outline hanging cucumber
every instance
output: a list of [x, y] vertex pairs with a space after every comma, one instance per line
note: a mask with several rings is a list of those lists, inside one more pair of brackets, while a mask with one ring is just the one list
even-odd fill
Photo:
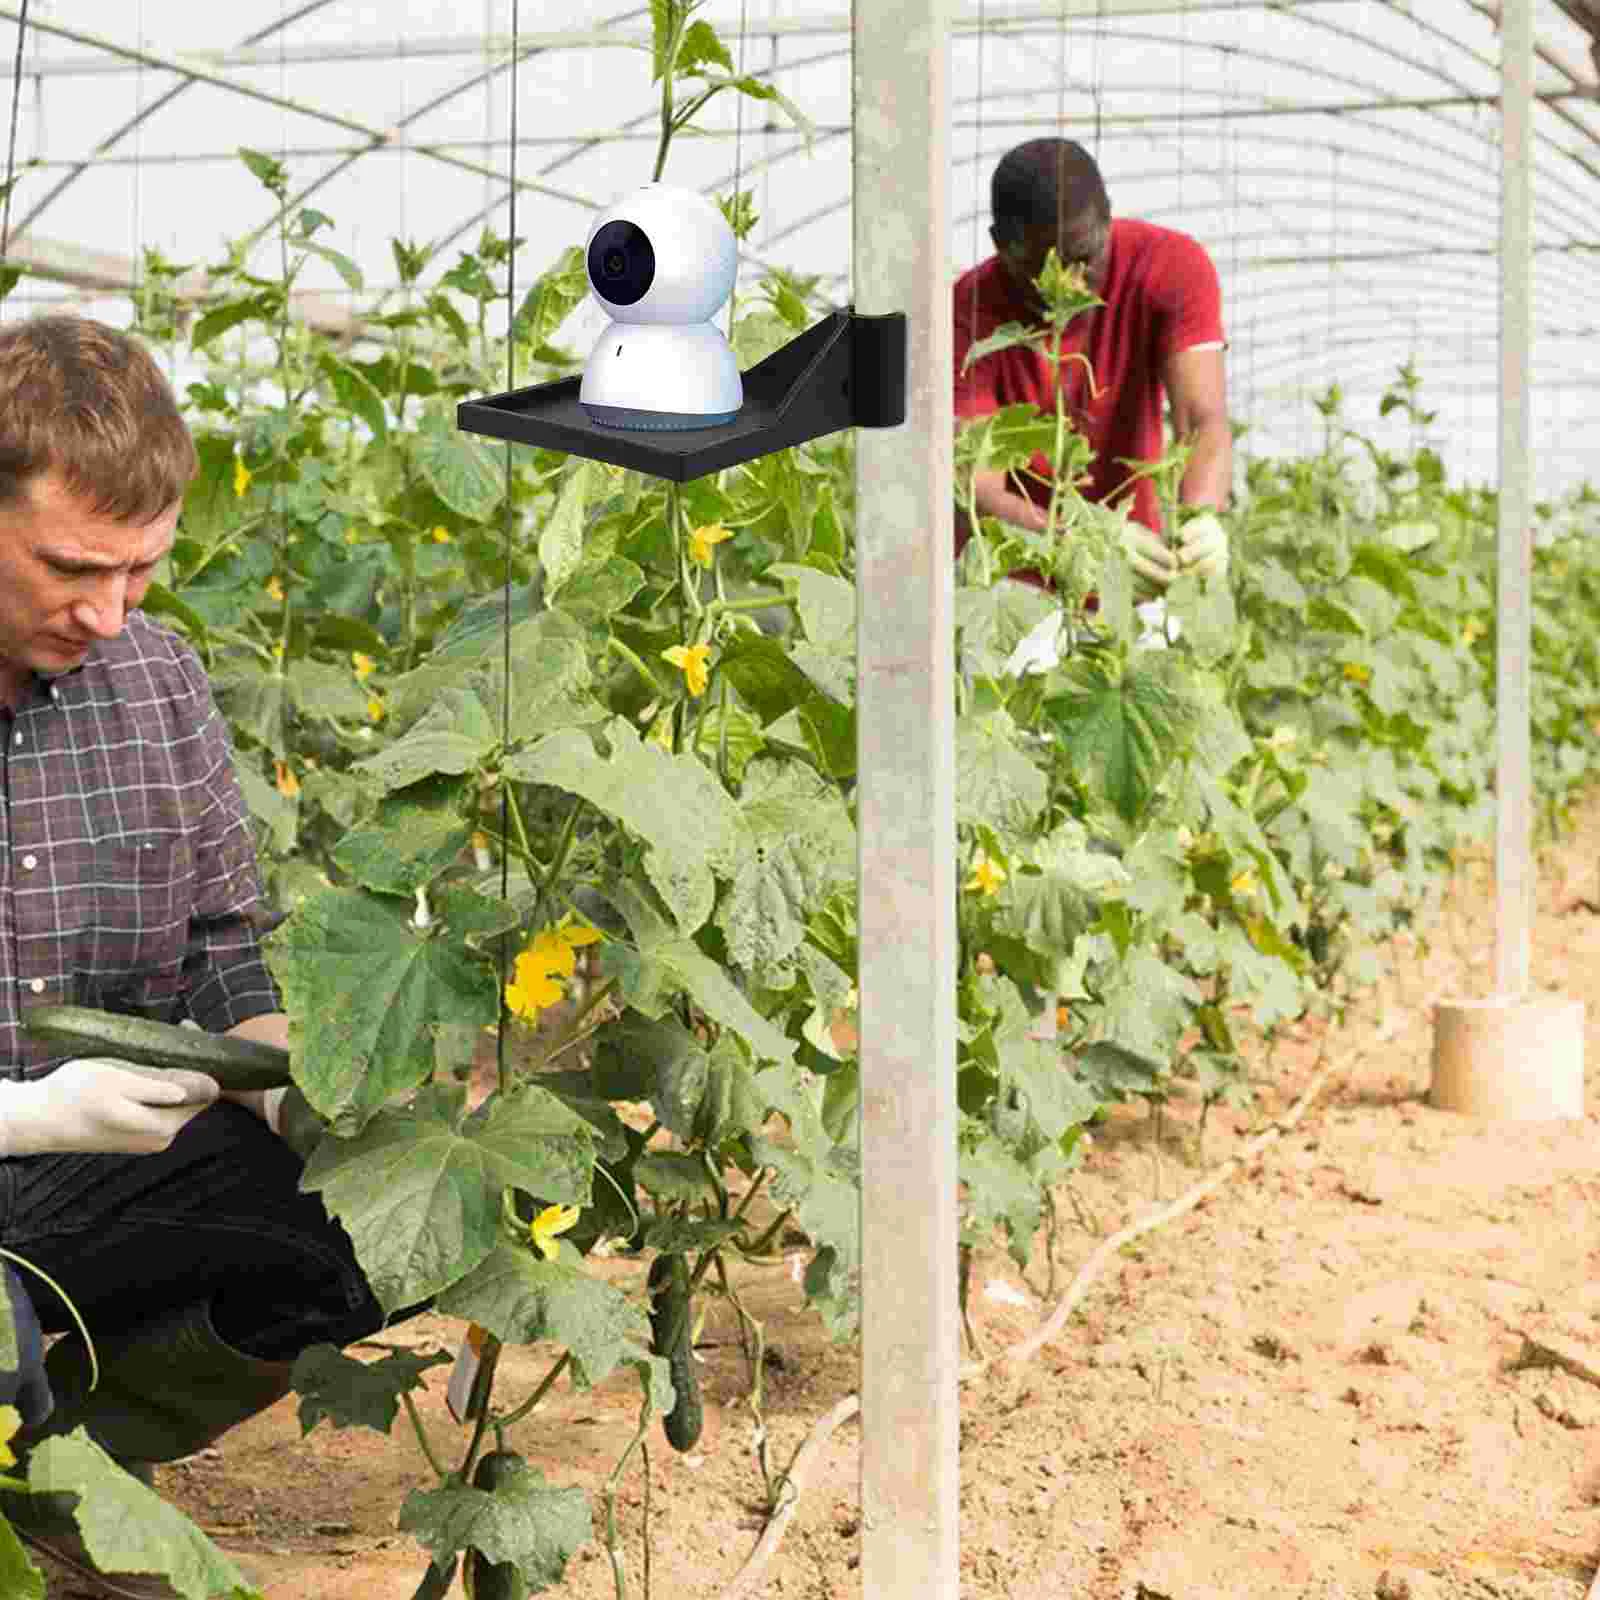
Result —
[[263, 1090], [290, 1084], [290, 1053], [274, 1045], [83, 1007], [50, 1004], [25, 1011], [21, 1021], [27, 1034], [59, 1049], [120, 1059], [150, 1068], [186, 1069], [206, 1074], [227, 1091]]
[[[492, 1563], [478, 1549], [467, 1550], [463, 1576], [464, 1589], [467, 1600], [528, 1600], [529, 1587], [514, 1562]], [[473, 1476], [473, 1487], [491, 1493], [525, 1470], [524, 1458], [516, 1452], [502, 1450], [489, 1453], [481, 1459]]]
[[430, 1564], [411, 1600], [445, 1600], [453, 1582], [459, 1559], [452, 1554], [447, 1567], [442, 1568], [434, 1564]]
[[691, 1299], [688, 1266], [682, 1254], [659, 1255], [652, 1264], [648, 1279], [651, 1301], [652, 1342], [655, 1353], [668, 1361], [676, 1398], [672, 1411], [663, 1416], [663, 1429], [670, 1444], [681, 1453], [691, 1450], [700, 1438], [703, 1422], [703, 1409], [694, 1367], [691, 1328]]

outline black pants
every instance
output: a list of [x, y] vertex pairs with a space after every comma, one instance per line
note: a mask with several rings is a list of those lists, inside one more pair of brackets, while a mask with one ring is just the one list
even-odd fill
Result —
[[[420, 1304], [386, 1318], [366, 1283], [346, 1232], [327, 1215], [319, 1196], [298, 1192], [302, 1162], [251, 1110], [221, 1100], [191, 1120], [165, 1151], [151, 1154], [57, 1154], [0, 1159], [0, 1243], [43, 1269], [68, 1293], [91, 1333], [113, 1336], [194, 1302], [209, 1302], [217, 1334], [245, 1354], [272, 1360], [290, 1359], [314, 1343], [345, 1346], [426, 1308]], [[33, 1273], [22, 1273], [45, 1332], [63, 1332], [75, 1326], [59, 1296]]]

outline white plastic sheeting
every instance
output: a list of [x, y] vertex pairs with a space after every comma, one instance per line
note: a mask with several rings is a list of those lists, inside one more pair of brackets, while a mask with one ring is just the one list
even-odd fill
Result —
[[[1098, 151], [1117, 211], [1184, 227], [1209, 246], [1225, 279], [1234, 411], [1252, 426], [1246, 449], [1314, 449], [1322, 435], [1313, 399], [1338, 380], [1355, 421], [1376, 423], [1376, 396], [1405, 360], [1421, 370], [1439, 444], [1453, 469], [1494, 482], [1497, 396], [1498, 40], [1493, 0], [1014, 0], [961, 3], [951, 44], [952, 267], [987, 254], [987, 178], [1005, 148], [1058, 128]], [[268, 219], [266, 195], [244, 177], [233, 151], [243, 143], [285, 155], [305, 199], [330, 216], [376, 292], [393, 285], [390, 236], [443, 242], [439, 271], [489, 223], [505, 228], [511, 0], [241, 0], [204, 8], [185, 0], [35, 0], [25, 52], [17, 157], [36, 163], [16, 189], [13, 234], [134, 264], [143, 245], [181, 262], [201, 262]], [[820, 275], [841, 304], [850, 285], [849, 13], [836, 0], [712, 0], [703, 10], [747, 71], [772, 79], [817, 125], [810, 153], [779, 112], [729, 94], [707, 110], [709, 136], [676, 143], [673, 179], [725, 193], [735, 178], [754, 191], [761, 220], [746, 257]], [[1589, 471], [1583, 441], [1600, 418], [1591, 361], [1600, 283], [1600, 115], [1588, 35], [1552, 0], [1537, 0], [1533, 337], [1529, 344], [1537, 493], [1553, 494]], [[565, 243], [581, 240], [591, 211], [649, 174], [656, 139], [647, 4], [524, 0], [519, 163], [525, 282]], [[0, 62], [12, 61], [18, 0], [0, 4]], [[307, 285], [344, 295], [338, 279], [319, 266]], [[33, 298], [95, 291], [30, 282]]]

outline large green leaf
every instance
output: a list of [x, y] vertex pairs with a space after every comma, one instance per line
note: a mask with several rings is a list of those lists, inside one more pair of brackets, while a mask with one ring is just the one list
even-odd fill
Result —
[[685, 934], [700, 928], [712, 911], [715, 893], [713, 869], [730, 876], [748, 849], [740, 814], [709, 768], [695, 757], [674, 755], [642, 741], [625, 719], [615, 717], [603, 730], [611, 754], [602, 757], [587, 734], [574, 730], [559, 731], [505, 762], [506, 774], [519, 781], [552, 785], [577, 795], [649, 843], [645, 871]]
[[612, 940], [603, 947], [602, 968], [619, 979], [619, 992], [624, 1001], [648, 1017], [661, 1017], [676, 994], [685, 993], [713, 1020], [737, 1033], [749, 1044], [757, 1059], [784, 1063], [794, 1057], [795, 1044], [756, 1010], [724, 970], [691, 940], [675, 933], [631, 886], [622, 883], [612, 894], [636, 941], [636, 953]]
[[456, 862], [471, 840], [472, 826], [452, 803], [461, 786], [459, 779], [443, 778], [417, 785], [383, 799], [369, 824], [346, 833], [332, 851], [335, 864], [362, 886], [381, 893], [408, 894], [429, 883]]
[[352, 770], [367, 776], [386, 794], [438, 774], [461, 775], [473, 770], [498, 743], [499, 730], [482, 698], [470, 688], [444, 688], [432, 706], [401, 738], [376, 755], [354, 763]]
[[1042, 1219], [1042, 1202], [1039, 1184], [1025, 1164], [995, 1134], [987, 1133], [959, 1150], [959, 1172], [966, 1196], [962, 1233], [971, 1243], [986, 1244], [996, 1225], [1005, 1227], [1010, 1253], [1021, 1266], [1031, 1258], [1033, 1241]]
[[363, 1426], [388, 1435], [399, 1413], [403, 1396], [425, 1386], [423, 1374], [431, 1368], [452, 1361], [443, 1351], [423, 1354], [402, 1350], [391, 1351], [376, 1362], [361, 1362], [346, 1355], [331, 1344], [308, 1346], [296, 1359], [292, 1374], [293, 1389], [301, 1397], [298, 1414], [303, 1436], [309, 1434], [321, 1420], [329, 1420], [335, 1428]]
[[500, 1013], [495, 973], [450, 942], [412, 927], [410, 904], [351, 888], [332, 888], [307, 898], [269, 939], [266, 954], [296, 1023], [291, 1034], [293, 1073], [309, 1100], [342, 1133], [358, 1131], [382, 1105], [431, 1077], [434, 1065], [433, 1024], [442, 1023], [492, 1024]]
[[9, 1600], [46, 1600], [45, 1577], [34, 1564], [21, 1540], [10, 1523], [0, 1516], [0, 1594], [6, 1595]]
[[841, 1145], [813, 1152], [783, 1147], [762, 1136], [750, 1140], [756, 1161], [773, 1168], [770, 1191], [776, 1201], [794, 1210], [798, 1224], [817, 1249], [804, 1283], [809, 1302], [816, 1307], [834, 1339], [848, 1338], [856, 1331], [860, 1312], [860, 1186], [859, 1157], [853, 1148]]
[[364, 422], [379, 443], [386, 441], [388, 436], [388, 421], [383, 398], [365, 374], [326, 351], [320, 359], [320, 364], [333, 389], [339, 404]]
[[282, 671], [253, 662], [243, 662], [236, 666], [225, 667], [213, 674], [212, 681], [218, 702], [235, 733], [242, 733], [278, 758], [289, 753], [285, 722], [288, 708], [288, 679]]
[[299, 805], [296, 799], [284, 794], [248, 761], [236, 761], [235, 772], [241, 793], [252, 816], [267, 830], [273, 851], [280, 855], [286, 855], [294, 849], [299, 826]]
[[492, 1564], [514, 1563], [533, 1594], [558, 1585], [573, 1554], [591, 1539], [593, 1528], [587, 1496], [579, 1486], [551, 1487], [536, 1468], [523, 1464], [491, 1493], [471, 1487], [453, 1486], [410, 1492], [400, 1511], [399, 1528], [414, 1535], [428, 1550], [436, 1565], [445, 1566], [456, 1552], [471, 1546], [480, 1550]]
[[1165, 963], [1149, 947], [1135, 946], [1106, 976], [1104, 990], [1103, 1037], [1143, 1057], [1170, 1064], [1180, 1036], [1203, 997], [1194, 982]]
[[586, 625], [607, 625], [615, 615], [623, 610], [645, 584], [645, 574], [636, 564], [620, 556], [611, 556], [600, 565], [579, 571], [562, 587], [560, 610]]
[[1054, 1142], [1095, 1113], [1097, 1098], [1063, 1068], [1057, 1044], [1032, 1037], [1035, 1024], [1013, 983], [991, 979], [991, 990], [1001, 1002], [993, 1028], [992, 1045], [1000, 1093], [1020, 1099], [1039, 1141]]
[[1193, 716], [1187, 703], [1173, 687], [1170, 667], [1131, 665], [1119, 683], [1098, 665], [1074, 661], [1065, 670], [1070, 686], [1044, 703], [1043, 711], [1052, 732], [1072, 761], [1081, 780], [1094, 786], [1110, 808], [1132, 824], [1148, 805], [1155, 788], [1184, 743]]
[[1030, 870], [1016, 870], [1009, 881], [1006, 903], [997, 916], [997, 926], [1015, 935], [1039, 954], [1058, 958], [1069, 954], [1077, 938], [1093, 920], [1099, 899], [1119, 895], [1129, 886], [1129, 873], [1115, 858], [1088, 849], [1088, 835], [1082, 824], [1070, 819], [1032, 847]]
[[544, 347], [570, 314], [587, 297], [588, 285], [584, 249], [580, 246], [569, 246], [560, 253], [554, 263], [531, 286], [519, 307], [514, 324], [516, 336], [538, 352]]
[[573, 468], [562, 487], [548, 521], [539, 536], [538, 549], [540, 562], [545, 571], [547, 595], [553, 598], [578, 569], [582, 560], [585, 513], [594, 487], [601, 478], [601, 469], [596, 463], [580, 460]]
[[588, 694], [592, 679], [583, 624], [561, 610], [547, 610], [513, 627], [509, 643], [511, 667], [509, 712], [503, 710], [504, 651], [497, 639], [472, 680], [498, 727], [504, 717], [512, 742], [540, 739], [561, 728], [596, 724], [604, 720], [605, 710]]
[[290, 664], [287, 675], [289, 694], [296, 711], [303, 716], [313, 716], [333, 720], [353, 720], [364, 723], [368, 720], [368, 692], [354, 676], [348, 666], [338, 666], [311, 658], [302, 658]]
[[478, 1265], [438, 1299], [438, 1312], [472, 1321], [507, 1343], [529, 1344], [546, 1340], [571, 1351], [579, 1380], [586, 1386], [601, 1382], [636, 1351], [636, 1342], [649, 1343], [649, 1323], [644, 1312], [613, 1286], [563, 1260], [546, 1260], [523, 1248], [501, 1243]]
[[835, 787], [797, 764], [759, 763], [749, 768], [738, 804], [750, 845], [716, 917], [732, 961], [763, 983], [786, 978], [789, 965], [805, 936], [808, 910], [824, 901], [836, 887], [853, 884], [856, 871], [856, 830]]
[[[46, 1493], [70, 1493], [78, 1497], [73, 1513], [90, 1556], [101, 1571], [152, 1574], [164, 1577], [184, 1600], [260, 1600], [259, 1594], [220, 1550], [182, 1513], [120, 1467], [80, 1427], [65, 1436], [49, 1438], [33, 1448], [28, 1459], [28, 1482], [34, 1490]], [[4, 1593], [27, 1594], [27, 1588]]]
[[776, 564], [767, 569], [769, 575], [778, 579], [795, 599], [805, 637], [819, 647], [853, 655], [855, 650], [856, 606], [856, 587], [848, 581], [800, 564]]
[[415, 1304], [457, 1282], [484, 1260], [499, 1241], [502, 1191], [512, 1185], [554, 1203], [588, 1204], [593, 1160], [592, 1139], [587, 1122], [537, 1086], [526, 1086], [505, 1099], [494, 1098], [469, 1117], [462, 1118], [462, 1089], [427, 1087], [409, 1108], [381, 1111], [354, 1139], [326, 1139], [308, 1161], [301, 1187], [317, 1194], [348, 1233], [373, 1292], [387, 1312]]
[[425, 480], [444, 504], [463, 518], [476, 522], [486, 522], [501, 502], [505, 478], [504, 468], [474, 436], [461, 432], [442, 413], [430, 409], [414, 437], [415, 461]]
[[1028, 584], [1001, 582], [989, 587], [959, 587], [955, 594], [956, 622], [960, 638], [961, 667], [967, 672], [997, 679], [1019, 642], [1046, 617], [1060, 610], [1058, 599]]
[[638, 1184], [662, 1206], [714, 1204], [718, 1195], [700, 1155], [682, 1151], [648, 1151], [640, 1156], [634, 1168]]
[[855, 721], [853, 708], [834, 698], [796, 665], [780, 641], [763, 636], [743, 635], [726, 646], [716, 662], [718, 674], [729, 682], [770, 733], [774, 724], [796, 718], [808, 744], [830, 776], [841, 779], [855, 775]]
[[738, 1043], [725, 1034], [709, 1050], [678, 1057], [668, 1070], [659, 1074], [655, 1108], [663, 1123], [681, 1137], [714, 1149], [727, 1139], [759, 1128], [767, 1112], [757, 1079]]
[[962, 717], [957, 724], [956, 818], [960, 823], [1021, 830], [1031, 824], [1045, 805], [1048, 792], [1047, 776], [1019, 746], [1016, 724], [1004, 710]]

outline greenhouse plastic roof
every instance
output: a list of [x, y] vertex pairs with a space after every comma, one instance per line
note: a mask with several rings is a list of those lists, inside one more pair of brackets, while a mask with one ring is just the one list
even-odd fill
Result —
[[[952, 271], [988, 254], [988, 178], [1001, 153], [1021, 140], [1060, 130], [1097, 152], [1116, 211], [1185, 229], [1208, 246], [1224, 279], [1231, 401], [1259, 449], [1314, 449], [1322, 437], [1313, 398], [1338, 380], [1356, 422], [1376, 421], [1376, 398], [1404, 361], [1420, 370], [1439, 445], [1454, 469], [1493, 482], [1499, 373], [1499, 9], [1488, 0], [994, 0], [956, 3], [951, 55]], [[507, 231], [512, 0], [238, 0], [202, 8], [190, 0], [35, 0], [28, 12], [17, 137], [10, 252], [49, 276], [26, 278], [6, 308], [62, 302], [123, 323], [143, 246], [196, 266], [271, 220], [270, 200], [236, 156], [247, 145], [285, 159], [296, 199], [334, 218], [331, 241], [361, 264], [367, 290], [353, 295], [324, 263], [311, 263], [312, 314], [345, 318], [395, 290], [390, 237], [440, 243], [436, 275], [488, 225]], [[772, 80], [815, 124], [810, 149], [771, 104], [723, 94], [704, 113], [705, 136], [675, 142], [665, 176], [716, 193], [752, 188], [759, 219], [740, 269], [746, 287], [765, 262], [820, 276], [837, 305], [851, 299], [849, 10], [846, 0], [711, 0], [702, 10], [745, 71]], [[586, 232], [591, 214], [651, 175], [659, 98], [650, 81], [648, 4], [523, 0], [518, 13], [518, 279], [525, 284]], [[1535, 486], [1549, 494], [1594, 471], [1584, 442], [1600, 417], [1592, 360], [1600, 289], [1600, 114], [1586, 0], [1536, 0], [1534, 345], [1525, 355], [1534, 390]], [[19, 4], [0, 5], [7, 104]], [[582, 349], [602, 320], [591, 302], [562, 341]]]

